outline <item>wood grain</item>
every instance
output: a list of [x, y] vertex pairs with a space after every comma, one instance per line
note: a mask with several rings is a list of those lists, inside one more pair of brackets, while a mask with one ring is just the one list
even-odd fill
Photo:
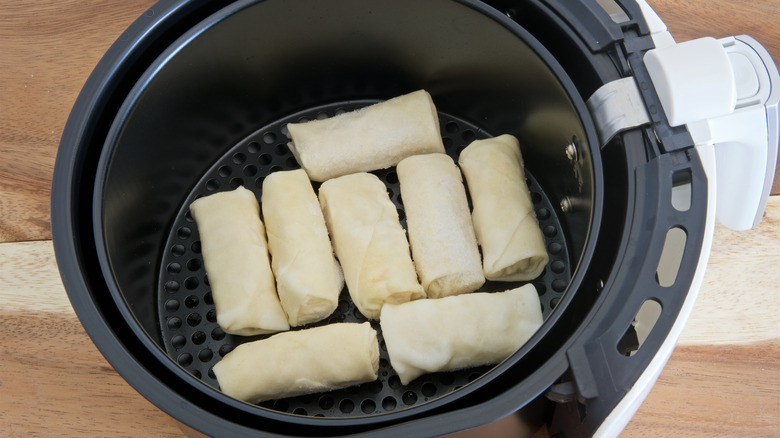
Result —
[[780, 342], [775, 341], [770, 343], [739, 346], [684, 346], [676, 349], [650, 393], [622, 434], [623, 438], [636, 437], [780, 437], [780, 356]]
[[35, 436], [145, 436], [179, 437], [183, 434], [178, 423], [138, 394], [107, 362], [92, 343], [75, 314], [64, 290], [58, 272], [51, 240], [0, 244], [0, 335], [0, 436], [20, 437]]
[[49, 195], [55, 156], [65, 123], [75, 99], [91, 71], [108, 48], [136, 17], [140, 16], [154, 1], [148, 0], [111, 0], [91, 1], [69, 0], [24, 2], [1, 0], [0, 6], [0, 134], [0, 242], [50, 239]]
[[[153, 4], [153, 0], [105, 0], [85, 2], [80, 0], [28, 1], [0, 0], [0, 122], [0, 242], [50, 239], [49, 197], [54, 161], [64, 125], [78, 93], [98, 60], [131, 22]], [[650, 0], [649, 4], [655, 8], [679, 42], [708, 35], [718, 37], [748, 33], [764, 44], [775, 59], [780, 59], [780, 3], [775, 0], [734, 1], [730, 0]], [[780, 179], [776, 178], [773, 193], [780, 192]]]
[[[115, 372], [92, 344], [71, 308], [59, 278], [51, 246], [49, 206], [50, 181], [60, 135], [77, 94], [100, 57], [131, 22], [153, 4], [153, 0], [47, 1], [0, 0], [0, 243], [0, 254], [0, 436], [95, 436], [116, 437], [139, 436], [183, 437], [193, 433], [144, 399]], [[644, 404], [631, 421], [622, 436], [780, 436], [780, 318], [780, 271], [775, 267], [780, 253], [780, 197], [773, 197], [762, 226], [741, 234], [718, 227], [709, 266], [693, 313], [679, 344]], [[776, 0], [649, 0], [679, 42], [704, 36], [750, 35], [764, 44], [775, 59], [780, 60], [780, 3]], [[776, 177], [774, 193], [780, 192]]]
[[[780, 425], [780, 320], [776, 317], [780, 300], [780, 270], [772, 269], [780, 255], [780, 197], [771, 197], [764, 222], [754, 230], [738, 233], [717, 226], [710, 262], [698, 300], [678, 346], [647, 399], [627, 427], [624, 436], [779, 436]], [[116, 373], [95, 348], [81, 326], [63, 290], [50, 241], [0, 244], [0, 361], [0, 436], [56, 435], [61, 436], [174, 436], [195, 435], [142, 398]], [[760, 287], [750, 288], [756, 275], [760, 275]], [[754, 266], [742, 271], [740, 266]]]
[[70, 314], [50, 312], [45, 313], [34, 311], [3, 312], [0, 328], [0, 354], [4, 357], [0, 362], [0, 435], [7, 437], [49, 436], [101, 436], [105, 437], [138, 436], [181, 437], [182, 433], [177, 422], [142, 397], [115, 372], [91, 343], [72, 310]]
[[677, 345], [716, 345], [753, 343], [780, 339], [780, 278], [773, 274], [777, 269], [780, 258], [780, 197], [774, 196], [770, 198], [767, 214], [760, 225], [749, 232], [737, 232], [720, 225], [716, 227], [715, 238], [704, 280], [697, 299], [697, 311], [689, 317], [689, 322]]

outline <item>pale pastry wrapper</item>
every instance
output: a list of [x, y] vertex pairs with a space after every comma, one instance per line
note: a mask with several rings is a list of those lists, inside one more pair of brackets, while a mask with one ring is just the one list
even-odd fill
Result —
[[448, 155], [440, 153], [411, 156], [401, 161], [396, 169], [405, 211], [408, 234], [412, 255], [419, 279], [429, 299], [472, 292], [482, 286], [485, 282], [480, 255], [465, 191], [460, 171]]
[[425, 293], [417, 278], [405, 232], [401, 226], [396, 208], [389, 198], [386, 187], [375, 175], [367, 173], [357, 173], [329, 180], [322, 184], [319, 190], [319, 200], [337, 257], [341, 264], [349, 293], [358, 310], [368, 319], [379, 319], [381, 308], [386, 303], [399, 303], [426, 297]]
[[542, 326], [543, 318], [538, 294], [532, 283], [521, 287], [503, 292], [480, 292], [446, 297], [434, 300], [429, 299], [394, 305], [383, 306], [380, 323], [391, 365], [398, 375], [402, 384], [406, 385], [423, 374], [444, 371], [452, 371], [501, 362], [516, 352]]
[[353, 111], [344, 113], [325, 119], [319, 119], [301, 123], [289, 123], [287, 127], [291, 140], [287, 145], [311, 180], [321, 182], [344, 175], [393, 167], [404, 158], [412, 155], [444, 151], [436, 108], [429, 93], [423, 89]]
[[238, 346], [212, 367], [222, 392], [237, 399], [250, 403], [327, 391], [373, 381], [378, 378], [379, 350], [376, 332], [367, 321], [363, 323], [337, 323], [311, 328], [275, 334], [265, 339], [244, 343]]
[[340, 266], [335, 258], [323, 215], [316, 195], [309, 179], [302, 169], [274, 172], [263, 180], [261, 203], [272, 267], [275, 276], [278, 295], [291, 326], [300, 326], [321, 320], [329, 316], [337, 308], [339, 295], [345, 284]]
[[483, 269], [486, 279], [496, 281], [526, 281], [534, 279], [542, 273], [549, 259], [542, 232], [537, 221], [523, 167], [523, 160], [517, 139], [509, 134], [493, 138], [474, 141], [462, 151], [459, 157], [459, 165], [465, 177], [473, 206], [472, 219], [477, 239], [482, 250]]
[[276, 292], [274, 277], [270, 265], [264, 227], [259, 215], [260, 208], [254, 193], [241, 186], [232, 191], [216, 193], [196, 200], [189, 207], [198, 229], [204, 266], [208, 277], [216, 312], [218, 325], [227, 333], [239, 335], [252, 335], [272, 333], [289, 329], [289, 324]]

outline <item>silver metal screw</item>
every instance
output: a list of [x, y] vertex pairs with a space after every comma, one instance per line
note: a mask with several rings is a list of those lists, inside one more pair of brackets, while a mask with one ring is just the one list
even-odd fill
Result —
[[562, 212], [564, 213], [568, 213], [570, 212], [572, 208], [572, 204], [571, 199], [570, 197], [564, 197], [560, 202], [560, 207]]
[[582, 211], [588, 209], [588, 201], [582, 198], [569, 196], [565, 196], [560, 202], [560, 207], [562, 212], [566, 214], [575, 212], [576, 211]]
[[567, 145], [565, 149], [565, 152], [567, 156], [572, 162], [576, 162], [579, 158], [578, 153], [578, 148], [577, 144], [576, 139], [573, 139], [572, 142]]

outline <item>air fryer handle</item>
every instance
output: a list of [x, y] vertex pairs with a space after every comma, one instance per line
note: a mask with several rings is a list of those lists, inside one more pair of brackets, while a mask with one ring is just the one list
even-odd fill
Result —
[[718, 178], [717, 193], [717, 217], [724, 225], [737, 230], [749, 229], [759, 223], [763, 215], [774, 177], [780, 128], [780, 116], [778, 110], [780, 99], [780, 75], [768, 52], [755, 40], [746, 36], [719, 39], [703, 38], [650, 50], [644, 57], [644, 61], [671, 127], [686, 125], [696, 146], [714, 145]]

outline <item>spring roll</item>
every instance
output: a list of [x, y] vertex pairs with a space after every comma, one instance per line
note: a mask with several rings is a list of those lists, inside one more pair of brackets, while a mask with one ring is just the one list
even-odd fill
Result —
[[239, 335], [251, 335], [271, 333], [289, 329], [289, 323], [279, 301], [269, 260], [264, 227], [259, 216], [260, 208], [254, 194], [242, 186], [232, 191], [218, 193], [197, 199], [189, 207], [198, 228], [204, 265], [211, 288], [219, 326], [227, 333]]
[[275, 276], [278, 295], [291, 326], [299, 326], [318, 321], [330, 315], [337, 308], [339, 295], [344, 285], [343, 274], [335, 258], [322, 212], [310, 181], [302, 169], [289, 171], [275, 172], [266, 177], [263, 183], [261, 202], [273, 272]]
[[357, 173], [326, 181], [319, 189], [319, 199], [332, 240], [336, 255], [341, 263], [349, 293], [358, 310], [368, 319], [379, 319], [381, 307], [386, 303], [399, 303], [426, 297], [417, 277], [405, 233], [400, 223], [395, 205], [390, 200], [384, 184], [373, 174]]
[[312, 180], [320, 182], [343, 175], [392, 167], [406, 157], [411, 155], [444, 151], [436, 109], [430, 95], [423, 89], [360, 109], [325, 119], [287, 125], [291, 141], [288, 145], [298, 162]]
[[478, 242], [482, 250], [484, 275], [489, 281], [525, 281], [534, 279], [542, 273], [549, 259], [542, 232], [538, 224], [523, 168], [523, 160], [517, 139], [509, 134], [493, 138], [474, 141], [460, 153], [459, 163], [466, 180], [473, 204], [472, 218]]
[[378, 379], [379, 349], [376, 331], [366, 322], [361, 324], [355, 323], [336, 323], [308, 329], [280, 333], [264, 339], [241, 344], [212, 367], [222, 392], [235, 398], [251, 403], [326, 391], [372, 381]]
[[436, 153], [409, 157], [398, 163], [397, 171], [406, 217], [412, 255], [419, 278], [428, 297], [435, 298], [472, 292], [484, 284], [485, 278], [461, 174], [449, 155]]
[[456, 370], [497, 363], [509, 357], [516, 351], [536, 332], [543, 322], [541, 306], [536, 289], [531, 283], [522, 287], [503, 292], [491, 293], [481, 292], [447, 297], [436, 300], [421, 300], [397, 305], [389, 304], [383, 306], [380, 323], [391, 364], [404, 386], [425, 373]]

